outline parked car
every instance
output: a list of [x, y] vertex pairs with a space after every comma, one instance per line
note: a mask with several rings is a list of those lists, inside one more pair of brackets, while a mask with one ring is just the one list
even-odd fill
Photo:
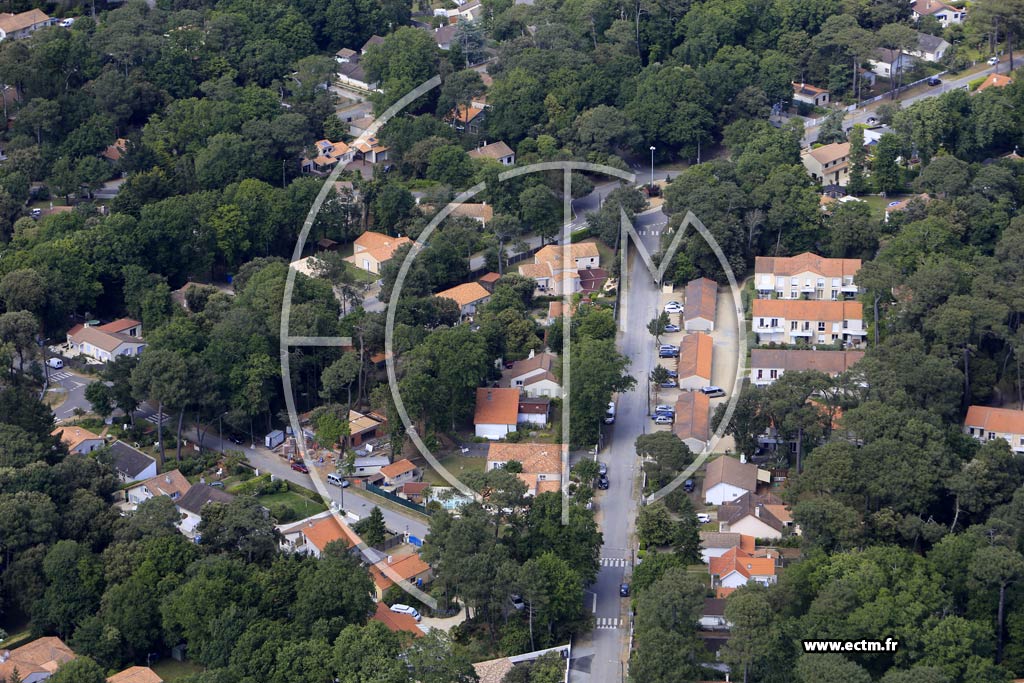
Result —
[[415, 608], [402, 604], [395, 604], [390, 607], [390, 611], [411, 616], [418, 622], [421, 620], [421, 615]]
[[661, 383], [659, 387], [669, 389], [672, 388], [677, 388], [678, 384], [676, 380], [670, 378], [664, 382]]
[[878, 118], [874, 116], [871, 116], [866, 119], [866, 123], [869, 125], [876, 125], [880, 122]]
[[988, 59], [987, 62], [988, 65], [994, 66], [998, 64], [1000, 60], [997, 56], [993, 56]]
[[598, 478], [597, 484], [597, 488], [603, 490], [609, 489], [610, 483], [609, 478], [605, 475], [603, 475]]
[[699, 523], [704, 524], [709, 523], [711, 520], [710, 514], [706, 513], [697, 513], [696, 516]]
[[616, 406], [614, 401], [609, 402], [604, 419], [604, 424], [612, 424], [615, 422], [616, 414]]
[[694, 492], [695, 484], [693, 479], [687, 479], [683, 485], [684, 491], [689, 493]]
[[521, 595], [515, 594], [510, 595], [510, 600], [513, 606], [517, 610], [522, 610], [526, 607], [523, 599]]
[[291, 464], [291, 469], [305, 474], [308, 474], [309, 471], [307, 466], [301, 461], [296, 461]]
[[65, 366], [62, 358], [52, 357], [47, 359], [46, 363], [50, 368], [57, 369], [61, 369]]
[[678, 372], [674, 370], [668, 370], [668, 376], [671, 378], [678, 378]]
[[61, 27], [68, 28], [72, 26], [75, 20], [74, 18], [66, 18], [61, 20], [59, 24]]
[[608, 471], [607, 464], [603, 462], [597, 464], [599, 464], [599, 475], [602, 476], [606, 476]]
[[630, 597], [630, 587], [628, 583], [621, 583], [620, 586], [620, 597]]
[[42, 215], [42, 209], [38, 208], [35, 208], [31, 209], [30, 214], [33, 219], [39, 219]]
[[677, 302], [671, 302], [666, 305], [664, 309], [665, 313], [672, 314], [679, 314], [683, 312], [683, 307]]
[[231, 435], [227, 438], [233, 443], [237, 445], [242, 445], [245, 443], [245, 439], [243, 437], [236, 435]]
[[722, 397], [726, 395], [726, 392], [718, 386], [705, 386], [699, 390], [710, 398]]
[[671, 425], [674, 421], [672, 416], [667, 414], [657, 414], [654, 418], [655, 424], [660, 425]]
[[212, 488], [216, 488], [223, 489], [224, 487], [224, 483], [220, 481], [213, 481], [208, 483], [208, 485]]
[[664, 331], [667, 333], [675, 333], [681, 331], [680, 326], [673, 324], [669, 324], [665, 326]]
[[674, 414], [675, 411], [673, 406], [666, 404], [659, 404], [655, 406], [655, 412], [665, 412], [669, 413]]
[[930, 86], [937, 86], [941, 84], [942, 82], [939, 78], [935, 77], [931, 77], [927, 79], [927, 84]]
[[679, 348], [671, 349], [666, 349], [662, 348], [664, 349], [659, 349], [659, 358], [677, 358], [679, 355]]

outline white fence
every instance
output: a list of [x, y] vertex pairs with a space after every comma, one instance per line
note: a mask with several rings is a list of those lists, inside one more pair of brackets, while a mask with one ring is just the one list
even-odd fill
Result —
[[[871, 104], [877, 102], [890, 96], [888, 92], [846, 107], [842, 110], [848, 113]], [[896, 90], [896, 95], [909, 89], [926, 82], [930, 79], [940, 77], [947, 74], [949, 71], [942, 71], [927, 77], [902, 86]], [[805, 126], [810, 127], [814, 127], [820, 125], [826, 120], [827, 116], [815, 119], [805, 119]]]

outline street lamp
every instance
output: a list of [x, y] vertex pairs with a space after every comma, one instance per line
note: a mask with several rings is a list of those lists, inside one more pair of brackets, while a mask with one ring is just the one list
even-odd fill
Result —
[[654, 186], [654, 153], [657, 148], [653, 145], [649, 147], [651, 154], [651, 187], [652, 193]]
[[222, 453], [224, 452], [223, 436], [222, 429], [222, 417], [231, 411], [226, 411], [218, 416], [218, 428], [219, 448]]

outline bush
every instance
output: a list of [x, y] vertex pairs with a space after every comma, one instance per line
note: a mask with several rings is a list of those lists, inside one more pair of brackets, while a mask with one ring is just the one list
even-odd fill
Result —
[[298, 515], [290, 506], [283, 504], [273, 504], [268, 508], [271, 516], [280, 524], [285, 524], [298, 520]]

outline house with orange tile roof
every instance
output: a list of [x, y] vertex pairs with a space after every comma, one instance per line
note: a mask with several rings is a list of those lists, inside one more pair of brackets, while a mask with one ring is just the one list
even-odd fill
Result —
[[489, 445], [486, 466], [487, 471], [506, 466], [511, 461], [519, 462], [522, 466], [522, 472], [517, 475], [527, 486], [527, 495], [538, 495], [542, 493], [561, 490], [561, 475], [562, 469], [561, 448], [558, 444], [535, 443], [497, 443]]
[[365, 271], [380, 275], [382, 266], [392, 258], [400, 246], [413, 243], [407, 236], [393, 237], [388, 235], [372, 231], [366, 231], [357, 237], [353, 244], [353, 254], [345, 258], [346, 261]]
[[987, 77], [975, 90], [976, 93], [982, 92], [990, 88], [1003, 88], [1012, 83], [1013, 79], [1009, 76], [1002, 74], [994, 73], [990, 73]]
[[1024, 453], [1024, 411], [1005, 408], [998, 408], [976, 405], [971, 405], [964, 420], [964, 432], [982, 442], [1000, 439], [1007, 441], [1014, 452]]
[[330, 510], [294, 523], [276, 526], [280, 534], [279, 547], [286, 552], [303, 553], [319, 558], [329, 543], [340, 542], [349, 548], [355, 546], [355, 536], [340, 523]]
[[842, 343], [848, 347], [862, 344], [866, 337], [862, 316], [862, 304], [858, 301], [833, 301], [774, 299], [754, 299], [752, 308], [753, 312], [752, 328], [759, 344], [771, 343], [792, 344], [819, 344]]
[[[141, 323], [126, 318], [106, 325], [95, 326], [78, 324], [68, 330], [67, 341], [73, 353], [87, 356], [97, 361], [105, 363], [121, 355], [136, 356], [146, 347], [141, 336]], [[135, 323], [123, 332], [111, 330], [125, 322]]]
[[101, 157], [111, 162], [118, 162], [127, 152], [128, 141], [123, 138], [117, 138], [114, 143], [106, 147], [100, 154]]
[[148, 667], [138, 666], [132, 666], [114, 675], [107, 678], [107, 683], [163, 683], [163, 679]]
[[718, 283], [706, 277], [702, 277], [691, 281], [686, 285], [683, 318], [685, 330], [689, 332], [697, 331], [702, 332], [709, 332], [714, 330], [717, 307]]
[[76, 654], [58, 637], [43, 637], [13, 650], [0, 648], [0, 681], [7, 681], [16, 672], [23, 683], [35, 683], [51, 677], [61, 665], [76, 658]]
[[848, 350], [774, 349], [751, 349], [750, 372], [751, 383], [757, 386], [766, 386], [771, 384], [788, 371], [796, 372], [813, 370], [833, 376], [846, 372], [864, 356], [864, 351]]
[[850, 142], [843, 142], [824, 145], [813, 149], [808, 148], [801, 151], [801, 161], [810, 176], [816, 181], [824, 185], [837, 185], [845, 187], [849, 179], [849, 166]]
[[746, 552], [753, 554], [755, 550], [755, 537], [733, 532], [699, 532], [702, 562], [709, 563], [711, 558], [720, 556], [731, 549], [737, 547]]
[[711, 575], [713, 587], [737, 588], [752, 582], [768, 585], [776, 583], [777, 579], [775, 559], [756, 557], [738, 548], [731, 548], [722, 555], [711, 559], [709, 563], [709, 571]]
[[780, 539], [788, 529], [794, 527], [790, 510], [774, 495], [758, 495], [754, 493], [746, 493], [738, 498], [721, 506], [718, 511], [719, 530], [723, 532], [738, 533], [756, 538], [771, 539]]
[[179, 470], [174, 469], [133, 485], [126, 490], [126, 499], [129, 504], [136, 506], [156, 496], [163, 495], [177, 501], [189, 491], [192, 486]]
[[468, 282], [436, 293], [434, 297], [451, 299], [458, 305], [462, 316], [474, 316], [477, 308], [489, 301], [491, 293], [478, 282]]
[[377, 602], [375, 612], [371, 617], [371, 620], [380, 622], [386, 626], [390, 631], [414, 638], [422, 637], [425, 633], [419, 627], [415, 618], [411, 615], [392, 611], [384, 602]]
[[385, 466], [380, 469], [380, 474], [384, 475], [384, 486], [399, 486], [407, 482], [411, 482], [420, 481], [423, 472], [408, 459], [402, 459]]
[[480, 106], [475, 106], [471, 103], [468, 107], [464, 104], [459, 104], [448, 113], [445, 118], [445, 122], [457, 131], [473, 134], [477, 134], [482, 132], [483, 123], [486, 119], [486, 107]]
[[710, 439], [711, 434], [710, 425], [710, 404], [708, 395], [698, 391], [685, 391], [680, 393], [675, 406], [675, 420], [672, 427], [673, 433], [681, 440], [695, 453], [702, 452]]
[[77, 426], [63, 426], [55, 428], [51, 433], [51, 436], [59, 436], [60, 440], [67, 448], [69, 453], [76, 454], [86, 454], [103, 447], [106, 443], [104, 439], [100, 436], [83, 427]]
[[354, 142], [352, 146], [354, 150], [354, 158], [365, 161], [372, 164], [387, 161], [389, 153], [389, 149], [386, 145], [382, 144], [376, 136], [369, 136], [364, 139], [360, 139]]
[[478, 388], [476, 392], [476, 402], [474, 418], [475, 436], [495, 440], [500, 439], [517, 430], [521, 390], [514, 388]]
[[677, 361], [678, 387], [685, 390], [697, 390], [711, 384], [711, 374], [713, 350], [713, 340], [709, 335], [701, 333], [687, 334], [680, 343], [679, 356]]
[[793, 94], [793, 101], [800, 102], [813, 106], [822, 107], [828, 104], [830, 93], [827, 89], [819, 88], [809, 84], [792, 82]]
[[755, 259], [755, 288], [758, 298], [832, 300], [853, 299], [860, 291], [854, 280], [863, 262], [859, 259], [826, 258], [810, 252], [806, 252], [792, 257], [772, 257], [760, 256]]
[[398, 556], [387, 556], [388, 573], [372, 564], [369, 569], [374, 584], [377, 601], [382, 601], [386, 590], [396, 583], [387, 573], [397, 575], [401, 580], [408, 581], [420, 588], [432, 579], [432, 568], [424, 562], [416, 551], [407, 554]]
[[24, 39], [40, 28], [55, 24], [57, 20], [50, 17], [38, 8], [16, 14], [8, 13], [0, 13], [0, 41], [8, 39]]
[[310, 158], [303, 157], [300, 162], [300, 170], [304, 173], [319, 175], [325, 175], [330, 173], [338, 163], [348, 163], [353, 159], [354, 151], [344, 142], [333, 142], [327, 139], [322, 139], [314, 142], [313, 153]]
[[557, 245], [546, 245], [535, 254], [533, 263], [522, 263], [518, 269], [520, 275], [534, 279], [537, 284], [537, 289], [542, 293], [559, 295], [579, 292], [582, 288], [580, 272], [588, 270], [596, 270], [600, 268], [600, 254], [595, 242], [581, 242], [565, 246]]

